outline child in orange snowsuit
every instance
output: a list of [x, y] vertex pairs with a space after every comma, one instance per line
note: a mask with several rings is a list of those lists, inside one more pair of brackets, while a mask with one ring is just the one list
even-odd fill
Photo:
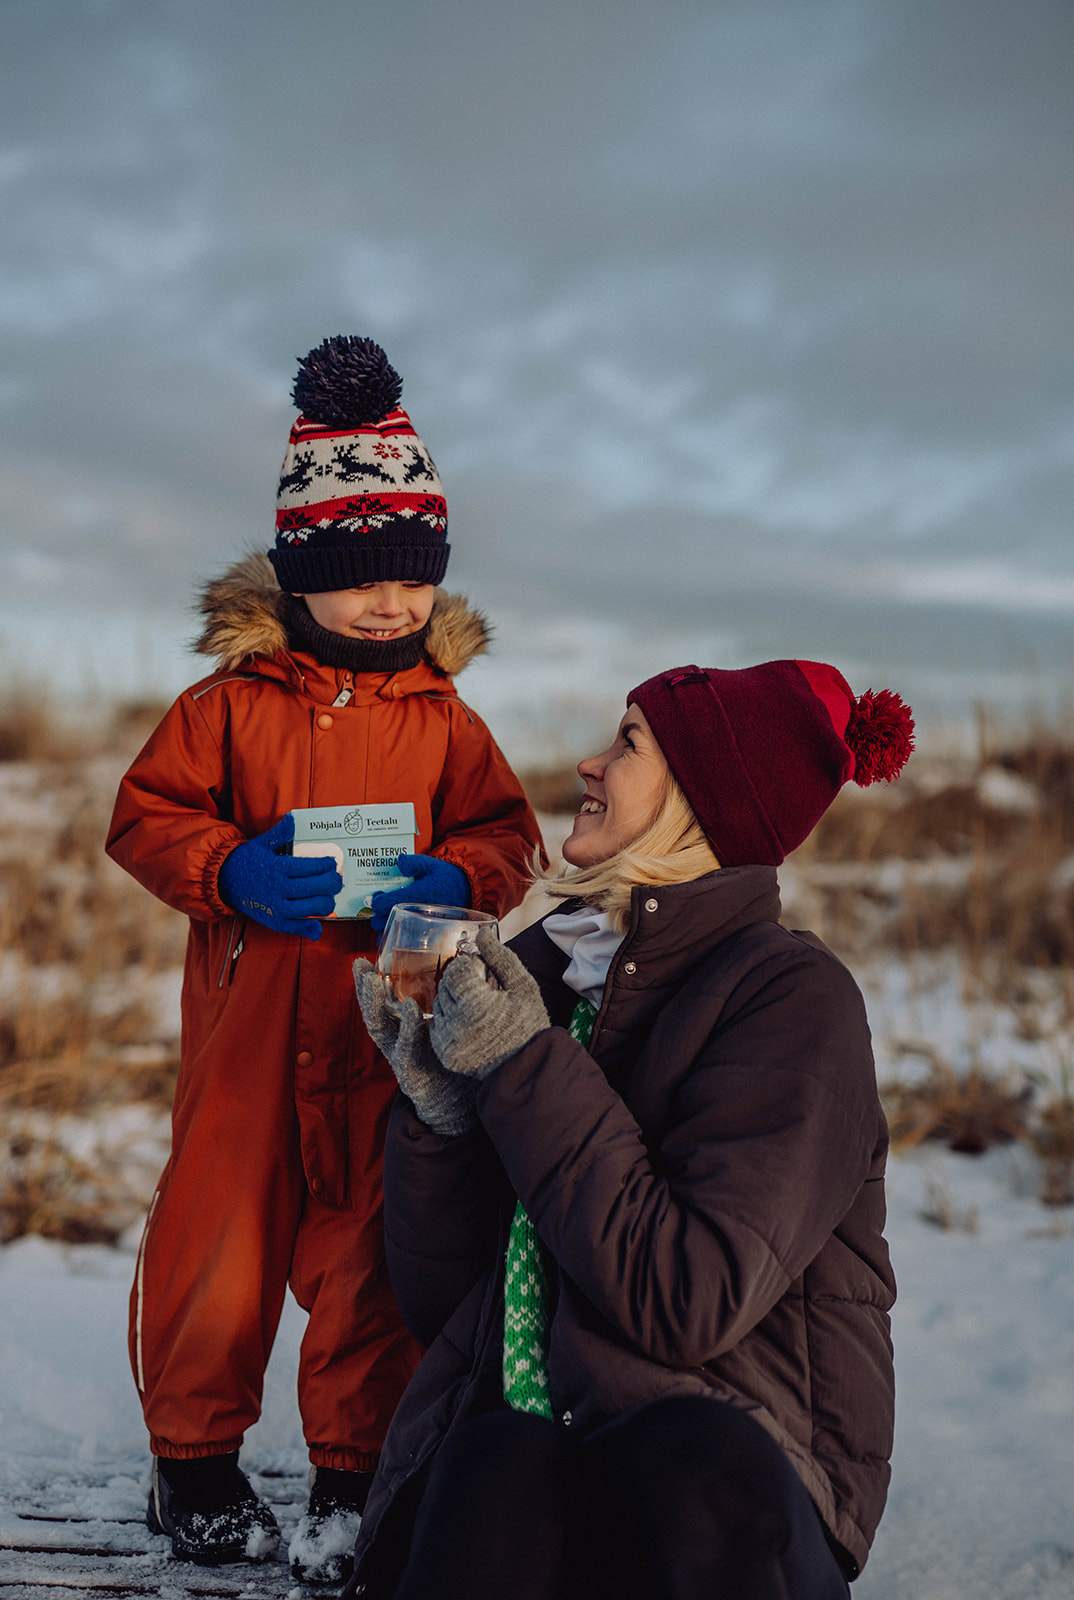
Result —
[[[313, 1472], [310, 1506], [292, 1550], [295, 1575], [317, 1582], [339, 1578], [389, 1419], [421, 1352], [402, 1324], [385, 1273], [381, 1226], [381, 1154], [394, 1076], [365, 1031], [354, 1000], [351, 962], [370, 954], [392, 898], [470, 905], [501, 915], [521, 900], [539, 831], [521, 787], [484, 725], [458, 698], [452, 678], [487, 645], [485, 622], [460, 598], [437, 589], [447, 563], [446, 510], [437, 471], [398, 400], [402, 384], [372, 341], [339, 338], [318, 347], [303, 361], [294, 397], [303, 413], [293, 427], [281, 478], [275, 550], [245, 560], [205, 590], [206, 627], [198, 646], [219, 668], [179, 697], [121, 782], [107, 850], [151, 891], [191, 918], [182, 1000], [182, 1058], [174, 1105], [172, 1153], [150, 1208], [131, 1301], [130, 1353], [155, 1456], [149, 1525], [172, 1535], [176, 1555], [201, 1562], [269, 1555], [278, 1529], [236, 1464], [244, 1432], [258, 1417], [263, 1377], [288, 1284], [309, 1317], [300, 1360], [299, 1401]], [[416, 807], [415, 853], [399, 863], [413, 885], [374, 899], [375, 920], [327, 920], [341, 881], [331, 860], [288, 855], [293, 808], [408, 802]]]

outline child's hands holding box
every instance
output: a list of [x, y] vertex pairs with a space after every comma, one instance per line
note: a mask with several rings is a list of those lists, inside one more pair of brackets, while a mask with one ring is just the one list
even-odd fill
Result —
[[335, 906], [308, 914], [369, 919], [374, 933], [380, 934], [395, 903], [413, 901], [437, 905], [470, 907], [471, 887], [463, 869], [435, 856], [411, 853], [417, 831], [413, 804], [409, 802], [296, 809], [283, 821], [291, 820], [292, 830], [283, 844], [292, 843], [292, 860], [305, 858], [324, 870], [336, 863]]
[[294, 817], [288, 812], [269, 831], [234, 848], [219, 869], [218, 885], [221, 898], [235, 910], [274, 930], [318, 940], [322, 932], [319, 918], [331, 915], [343, 881], [332, 856], [293, 856], [289, 852], [294, 833]]

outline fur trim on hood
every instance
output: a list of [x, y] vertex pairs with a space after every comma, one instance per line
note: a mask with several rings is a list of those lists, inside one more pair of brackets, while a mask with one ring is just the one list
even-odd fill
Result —
[[[198, 606], [207, 621], [193, 647], [198, 653], [217, 658], [221, 669], [232, 670], [251, 657], [270, 657], [288, 648], [286, 629], [281, 615], [284, 596], [267, 556], [255, 551], [206, 585]], [[452, 678], [487, 649], [492, 632], [484, 615], [470, 606], [465, 597], [437, 588], [426, 643], [426, 654], [434, 669]]]

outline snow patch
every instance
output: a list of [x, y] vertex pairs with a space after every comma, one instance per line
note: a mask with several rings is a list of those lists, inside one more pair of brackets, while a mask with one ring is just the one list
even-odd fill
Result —
[[[891, 1497], [870, 1562], [854, 1586], [855, 1600], [1072, 1600], [1074, 1582], [1074, 1216], [1040, 1207], [1030, 1153], [1017, 1147], [973, 1158], [930, 1147], [893, 1159], [889, 1177], [890, 1242], [900, 1290], [893, 1317], [898, 1392], [896, 1442]], [[126, 1356], [126, 1301], [134, 1261], [129, 1252], [96, 1246], [66, 1247], [31, 1237], [0, 1249], [0, 1527], [4, 1543], [73, 1546], [69, 1524], [21, 1521], [21, 1513], [85, 1517], [78, 1534], [87, 1546], [100, 1539], [101, 1518], [122, 1520], [128, 1555], [114, 1558], [116, 1581], [126, 1581], [137, 1552], [168, 1550], [143, 1527], [149, 1456]], [[261, 1493], [292, 1473], [292, 1518], [303, 1501], [307, 1463], [293, 1394], [304, 1316], [289, 1301], [268, 1374], [263, 1418], [249, 1436], [242, 1459]], [[929, 1184], [945, 1186], [956, 1214], [976, 1210], [976, 1233], [942, 1228], [924, 1219]], [[279, 1559], [260, 1569], [259, 1592], [299, 1597]], [[305, 1536], [294, 1530], [291, 1550], [308, 1558]], [[168, 1580], [182, 1593], [178, 1567], [168, 1559]], [[332, 1544], [353, 1545], [353, 1530], [339, 1530]], [[66, 1557], [55, 1555], [56, 1582]]]
[[289, 1547], [289, 1556], [295, 1575], [314, 1583], [333, 1583], [342, 1581], [349, 1575], [355, 1542], [362, 1518], [357, 1511], [340, 1509], [328, 1517], [312, 1517], [307, 1514], [301, 1518]]

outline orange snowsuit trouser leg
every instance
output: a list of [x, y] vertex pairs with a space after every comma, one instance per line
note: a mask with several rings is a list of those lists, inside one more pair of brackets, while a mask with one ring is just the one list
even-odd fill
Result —
[[173, 1119], [173, 1149], [148, 1218], [131, 1299], [130, 1352], [155, 1455], [193, 1457], [234, 1451], [259, 1414], [263, 1381], [288, 1282], [310, 1317], [300, 1358], [299, 1404], [314, 1464], [362, 1469], [374, 1462], [392, 1413], [422, 1351], [403, 1327], [387, 1278], [382, 1241], [381, 1161], [387, 1109], [396, 1087], [389, 1068], [365, 1036], [352, 1061], [349, 1100], [349, 1207], [336, 1209], [320, 1204], [307, 1189], [292, 1081], [270, 1082], [278, 1052], [257, 1050], [258, 1021], [251, 1020], [249, 1046], [212, 1072], [203, 1061], [184, 1064]]
[[388, 1278], [383, 1242], [382, 1166], [389, 1107], [396, 1091], [395, 1080], [382, 1056], [365, 1040], [368, 1071], [356, 1114], [353, 1105], [350, 1122], [361, 1121], [360, 1137], [351, 1134], [349, 1178], [352, 1209], [332, 1209], [308, 1193], [291, 1263], [290, 1286], [299, 1304], [311, 1314], [301, 1349], [299, 1373], [299, 1405], [311, 1459], [316, 1465], [359, 1470], [373, 1466], [393, 1411], [422, 1354], [422, 1347], [406, 1332]]

